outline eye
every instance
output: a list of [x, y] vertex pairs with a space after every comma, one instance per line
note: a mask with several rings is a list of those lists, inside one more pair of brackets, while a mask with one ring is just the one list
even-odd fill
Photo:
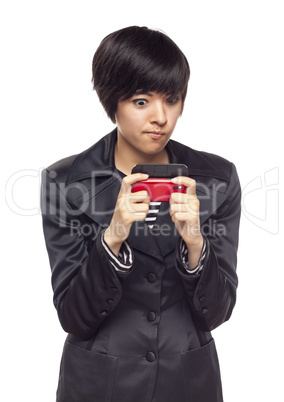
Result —
[[147, 102], [147, 100], [143, 99], [134, 99], [133, 102], [134, 104], [140, 107], [144, 106]]
[[174, 95], [170, 96], [168, 99], [167, 97], [167, 102], [171, 104], [175, 104], [179, 102], [180, 100], [180, 96], [176, 95]]

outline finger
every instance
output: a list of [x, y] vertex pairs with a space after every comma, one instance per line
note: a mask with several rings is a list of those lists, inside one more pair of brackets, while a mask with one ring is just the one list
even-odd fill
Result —
[[187, 204], [172, 204], [170, 208], [170, 214], [171, 216], [176, 213], [179, 213], [190, 212], [190, 206]]
[[144, 203], [140, 203], [138, 204], [132, 204], [132, 208], [134, 213], [138, 213], [142, 212], [146, 214], [148, 213], [149, 209], [149, 205]]
[[192, 195], [190, 194], [176, 193], [172, 193], [170, 199], [170, 205], [175, 204], [189, 204], [194, 203], [198, 201], [196, 194]]
[[199, 202], [197, 199], [196, 202], [189, 203], [185, 204], [175, 204], [175, 203], [170, 206], [170, 215], [172, 216], [176, 213], [188, 213], [191, 215], [195, 216], [199, 214]]
[[178, 204], [184, 204], [188, 203], [188, 199], [187, 194], [181, 193], [175, 193], [175, 192], [171, 194], [170, 199], [170, 205], [177, 203]]
[[181, 184], [187, 187], [186, 193], [192, 195], [196, 195], [196, 182], [194, 179], [187, 177], [183, 176], [179, 176], [172, 179], [170, 180], [174, 183], [177, 184]]
[[[196, 222], [199, 222], [198, 213], [193, 214], [191, 213], [181, 212], [177, 212], [172, 215], [171, 216], [172, 220], [174, 223], [181, 222], [190, 222], [196, 224]], [[193, 216], [194, 215], [196, 216]], [[199, 226], [199, 223], [198, 224]]]
[[131, 185], [137, 182], [142, 180], [146, 180], [149, 176], [150, 175], [140, 173], [136, 173], [127, 176], [123, 178], [121, 188], [121, 194], [127, 194], [131, 192]]
[[139, 203], [144, 202], [148, 204], [150, 204], [150, 198], [148, 192], [145, 190], [143, 190], [138, 192], [132, 193], [129, 195], [128, 196], [130, 202], [132, 202]]
[[139, 191], [141, 192], [126, 194], [128, 195], [123, 195], [120, 199], [124, 204], [128, 211], [132, 212], [134, 211], [136, 206], [138, 205], [142, 205], [142, 210], [149, 210], [150, 200], [150, 198], [147, 192], [148, 191]]
[[134, 213], [133, 216], [135, 216], [134, 222], [135, 221], [144, 221], [147, 215], [147, 214], [140, 212], [136, 212], [138, 213]]

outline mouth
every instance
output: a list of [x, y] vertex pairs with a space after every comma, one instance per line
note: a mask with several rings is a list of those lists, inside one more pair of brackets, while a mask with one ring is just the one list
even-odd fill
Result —
[[157, 140], [161, 138], [166, 134], [162, 132], [153, 131], [151, 132], [146, 132], [146, 134], [148, 134], [152, 139]]

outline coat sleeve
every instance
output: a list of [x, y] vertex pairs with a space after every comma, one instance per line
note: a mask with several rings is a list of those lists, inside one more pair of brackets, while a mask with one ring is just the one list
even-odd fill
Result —
[[[105, 318], [109, 316], [119, 303], [122, 293], [121, 280], [130, 273], [117, 273], [111, 264], [101, 242], [101, 236], [103, 229], [96, 223], [92, 222], [94, 237], [91, 247], [87, 246], [86, 240], [78, 228], [78, 222], [82, 219], [82, 215], [72, 213], [71, 208], [66, 200], [65, 193], [53, 177], [52, 173], [45, 169], [42, 174], [41, 208], [42, 214], [44, 235], [52, 272], [52, 285], [54, 293], [54, 302], [61, 325], [65, 331], [83, 339], [89, 339], [94, 335]], [[76, 221], [76, 227], [72, 223]]]
[[184, 288], [194, 316], [200, 329], [206, 331], [210, 331], [217, 327], [230, 318], [233, 309], [236, 301], [236, 291], [238, 283], [236, 271], [239, 226], [241, 207], [241, 191], [238, 177], [235, 166], [231, 164], [231, 173], [229, 183], [227, 189], [227, 199], [210, 218], [205, 224], [207, 226], [206, 235], [202, 232], [207, 243], [207, 254], [202, 271], [197, 275], [191, 275], [185, 272], [178, 252], [177, 255], [177, 269], [182, 279]]

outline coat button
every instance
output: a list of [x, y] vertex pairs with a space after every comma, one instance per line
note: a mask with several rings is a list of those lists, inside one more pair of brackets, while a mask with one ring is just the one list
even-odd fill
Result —
[[155, 313], [151, 311], [151, 312], [148, 313], [147, 316], [148, 321], [152, 322], [155, 321], [156, 317], [156, 314]]
[[147, 276], [147, 278], [148, 282], [153, 283], [157, 280], [157, 277], [155, 273], [149, 272]]
[[146, 353], [146, 359], [148, 362], [152, 362], [156, 360], [156, 356], [153, 352], [149, 351]]

